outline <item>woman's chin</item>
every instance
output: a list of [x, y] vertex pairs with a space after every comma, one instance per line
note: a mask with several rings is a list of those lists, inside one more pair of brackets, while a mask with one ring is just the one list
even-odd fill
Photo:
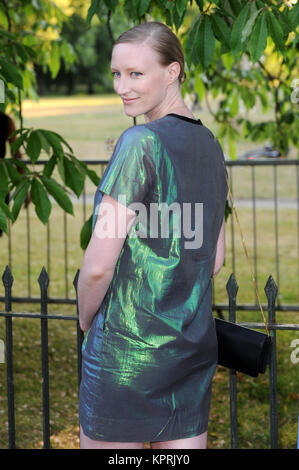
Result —
[[137, 113], [132, 110], [131, 112], [129, 109], [124, 108], [124, 110], [125, 114], [129, 117], [136, 117], [142, 114], [144, 113]]

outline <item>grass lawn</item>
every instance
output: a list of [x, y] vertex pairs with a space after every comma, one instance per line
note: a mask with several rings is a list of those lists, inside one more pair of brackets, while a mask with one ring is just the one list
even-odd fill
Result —
[[[28, 225], [26, 211], [22, 210], [18, 219], [12, 228], [12, 269], [14, 278], [13, 295], [38, 297], [40, 293], [37, 280], [43, 265], [50, 271], [49, 296], [76, 298], [72, 282], [77, 270], [81, 265], [83, 253], [79, 245], [79, 236], [84, 217], [81, 205], [75, 203], [75, 217], [66, 215], [53, 203], [48, 233], [46, 228], [37, 220], [33, 206], [29, 206], [30, 234], [30, 253], [27, 248]], [[124, 115], [121, 102], [117, 97], [108, 95], [99, 97], [43, 98], [39, 104], [24, 103], [25, 125], [54, 130], [62, 134], [72, 146], [76, 155], [82, 159], [108, 160], [111, 153], [105, 142], [106, 138], [116, 139], [122, 131], [134, 123]], [[49, 323], [49, 347], [51, 446], [55, 448], [78, 448], [78, 396], [76, 326], [74, 321], [52, 319]], [[14, 340], [14, 365], [16, 420], [16, 443], [18, 448], [42, 448], [42, 416], [40, 330], [40, 320], [15, 318], [13, 322]], [[279, 270], [276, 263], [275, 228], [274, 209], [270, 206], [266, 208], [257, 207], [257, 280], [262, 303], [266, 304], [264, 287], [270, 273], [279, 285], [279, 302], [283, 304], [299, 304], [297, 209], [292, 207], [279, 209], [278, 219], [279, 253]], [[269, 433], [269, 382], [267, 373], [255, 379], [239, 374], [238, 379], [238, 402], [239, 448], [268, 448], [270, 440]], [[293, 364], [291, 360], [291, 340], [299, 338], [299, 331], [277, 331], [279, 446], [283, 448], [296, 448], [298, 419], [299, 381], [299, 363]], [[219, 366], [214, 378], [209, 431], [209, 448], [230, 448], [228, 371]], [[235, 264], [236, 277], [239, 287], [237, 303], [254, 303], [255, 295], [236, 222], [234, 222]], [[232, 271], [232, 224], [230, 218], [226, 227], [226, 251], [225, 264], [214, 282], [214, 303], [227, 303], [226, 283]], [[293, 167], [281, 167], [277, 169], [278, 198], [296, 201], [296, 174]], [[235, 167], [233, 171], [233, 187], [235, 198], [239, 200], [250, 198], [252, 189], [251, 168]], [[6, 372], [5, 364], [0, 364], [0, 448], [7, 448], [7, 420]], [[262, 199], [273, 198], [273, 187], [274, 173], [272, 168], [256, 167], [256, 197]], [[253, 259], [253, 217], [251, 208], [236, 205], [250, 258]], [[7, 236], [0, 238], [0, 276], [8, 262]], [[59, 305], [49, 304], [49, 313], [76, 315], [75, 305]], [[277, 312], [277, 323], [299, 323], [299, 312]], [[40, 312], [39, 304], [15, 303], [12, 311]], [[237, 316], [237, 321], [261, 321], [260, 312], [240, 312]], [[212, 131], [216, 132], [211, 119], [204, 107], [194, 114], [201, 118]], [[239, 142], [238, 147], [240, 153], [255, 145], [251, 143]], [[5, 339], [5, 320], [0, 317], [0, 339]], [[93, 196], [95, 188], [91, 182], [86, 185], [87, 195]], [[92, 203], [88, 202], [85, 216], [91, 215]], [[49, 234], [51, 252], [47, 251]], [[143, 118], [138, 116], [137, 123], [143, 123]], [[28, 274], [28, 259], [30, 263], [30, 278]], [[4, 311], [4, 305], [0, 301], [0, 310]], [[4, 295], [1, 282], [0, 295]]]

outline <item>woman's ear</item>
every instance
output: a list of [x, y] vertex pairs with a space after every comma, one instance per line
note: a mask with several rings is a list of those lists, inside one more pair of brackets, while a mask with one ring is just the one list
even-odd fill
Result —
[[169, 84], [173, 83], [177, 79], [178, 79], [180, 72], [180, 64], [177, 62], [172, 62], [172, 63], [168, 65], [168, 76]]

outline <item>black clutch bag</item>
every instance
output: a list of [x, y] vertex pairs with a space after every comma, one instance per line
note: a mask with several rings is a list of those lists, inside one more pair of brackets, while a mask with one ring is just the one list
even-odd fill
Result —
[[249, 260], [243, 236], [230, 187], [225, 167], [225, 174], [229, 193], [235, 215], [240, 231], [244, 250], [251, 272], [253, 282], [259, 303], [267, 334], [262, 333], [236, 324], [235, 323], [215, 318], [215, 322], [218, 345], [218, 364], [231, 369], [242, 372], [253, 377], [257, 377], [259, 373], [264, 373], [268, 364], [271, 351], [271, 338], [266, 320], [263, 311], [259, 297], [258, 291], [252, 269]]
[[257, 377], [259, 373], [264, 373], [269, 360], [271, 344], [271, 339], [269, 335], [238, 325], [234, 323], [217, 318], [215, 318], [215, 322], [218, 345], [218, 364], [228, 368], [233, 369], [253, 377]]

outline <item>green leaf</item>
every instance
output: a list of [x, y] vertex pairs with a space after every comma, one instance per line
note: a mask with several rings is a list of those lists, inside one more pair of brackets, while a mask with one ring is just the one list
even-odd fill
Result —
[[9, 135], [10, 138], [13, 137], [17, 136], [18, 134], [22, 134], [22, 133], [24, 130], [24, 128], [20, 128], [22, 129], [18, 129], [13, 132]]
[[277, 49], [284, 55], [285, 55], [285, 49], [283, 37], [284, 37], [283, 31], [278, 21], [275, 16], [272, 12], [266, 11], [267, 16], [267, 20], [269, 31], [270, 34]]
[[21, 168], [23, 171], [23, 173], [29, 173], [29, 170], [26, 163], [20, 159], [16, 158], [12, 158], [10, 159], [6, 159], [6, 162], [11, 162], [14, 168], [15, 167]]
[[25, 63], [27, 62], [28, 58], [27, 51], [25, 47], [22, 44], [18, 42], [14, 42], [14, 47], [16, 51], [16, 54], [21, 57], [22, 61]]
[[58, 42], [54, 41], [53, 41], [51, 45], [50, 53], [49, 66], [51, 73], [52, 79], [55, 79], [58, 73], [60, 66], [60, 48]]
[[[82, 170], [97, 187], [99, 183], [100, 182], [100, 178], [94, 170], [89, 169], [86, 163], [79, 160], [76, 160], [77, 165], [79, 165], [80, 166]], [[72, 158], [74, 158], [73, 156]]]
[[257, 19], [256, 23], [254, 26], [252, 34], [250, 39], [249, 50], [250, 56], [253, 63], [257, 62], [260, 58], [264, 51], [267, 45], [267, 38], [268, 34], [267, 23], [265, 14], [262, 13]]
[[26, 198], [30, 185], [30, 181], [26, 180], [23, 179], [19, 184], [16, 189], [12, 197], [14, 199], [14, 203], [12, 208], [12, 212], [14, 219], [15, 220], [16, 220], [20, 211], [22, 205]]
[[262, 10], [262, 9], [257, 10], [254, 2], [251, 5], [250, 15], [247, 22], [246, 23], [243, 30], [242, 31], [241, 42], [244, 43], [246, 42], [248, 38], [251, 33], [253, 27], [255, 23], [256, 19]]
[[199, 62], [198, 49], [198, 34], [201, 21], [201, 17], [200, 13], [191, 26], [186, 43], [186, 60], [189, 67], [191, 67], [192, 63], [196, 66], [197, 66]]
[[37, 160], [40, 154], [41, 150], [41, 142], [38, 131], [32, 131], [30, 134], [27, 144], [27, 152], [32, 162], [35, 163]]
[[[136, 11], [135, 4], [133, 0], [125, 0], [124, 5], [124, 10], [126, 14], [128, 19], [133, 20], [137, 19], [136, 15]], [[167, 13], [167, 9], [166, 12], [164, 13]]]
[[150, 0], [138, 0], [136, 4], [136, 8], [139, 19], [140, 18], [145, 14], [148, 9], [150, 4]]
[[23, 89], [23, 80], [21, 75], [19, 72], [18, 68], [13, 64], [2, 59], [0, 59], [0, 69], [1, 73], [7, 81], [11, 83], [17, 87], [21, 89]]
[[176, 34], [183, 23], [186, 10], [184, 12], [182, 16], [180, 17], [176, 9], [174, 9], [173, 14], [173, 22], [175, 26], [176, 30]]
[[232, 52], [235, 56], [244, 47], [241, 42], [242, 32], [247, 22], [250, 15], [250, 5], [251, 4], [247, 3], [246, 4], [242, 9], [239, 14], [233, 25], [231, 35], [231, 42], [230, 40]]
[[62, 142], [67, 146], [71, 153], [73, 153], [73, 149], [72, 148], [64, 138], [59, 134], [53, 131], [52, 130], [52, 134], [57, 137], [57, 139], [61, 142]]
[[54, 169], [57, 159], [58, 158], [54, 155], [52, 155], [52, 156], [47, 162], [44, 167], [43, 171], [43, 175], [50, 177]]
[[223, 64], [227, 70], [231, 70], [233, 65], [234, 65], [235, 61], [235, 60], [231, 52], [227, 52], [226, 54], [222, 54], [222, 56], [221, 56]]
[[201, 101], [205, 95], [205, 87], [203, 82], [199, 74], [196, 74], [194, 84], [194, 90], [198, 95], [199, 101]]
[[233, 117], [237, 114], [239, 109], [239, 104], [238, 97], [235, 93], [232, 98], [230, 104], [230, 109], [229, 114], [232, 118]]
[[31, 189], [31, 197], [32, 201], [35, 206], [35, 210], [38, 217], [45, 225], [48, 221], [51, 210], [51, 204], [46, 191], [41, 183], [35, 178], [32, 182]]
[[203, 0], [196, 0], [196, 2], [202, 12], [203, 9]]
[[2, 200], [0, 200], [0, 207], [7, 217], [11, 219], [13, 222], [14, 220], [14, 218], [12, 213], [10, 212], [8, 204], [4, 203], [6, 202]]
[[0, 229], [8, 235], [7, 222], [7, 218], [5, 213], [0, 206]]
[[229, 132], [228, 136], [229, 154], [231, 160], [236, 160], [237, 158], [236, 149], [235, 140], [233, 136], [232, 136], [230, 132]]
[[77, 196], [78, 197], [79, 197], [83, 190], [85, 177], [78, 170], [74, 164], [74, 163], [67, 159], [64, 159], [65, 179], [65, 184], [73, 190]]
[[211, 25], [211, 21], [208, 16], [204, 16], [200, 24], [198, 32], [198, 41], [197, 43], [199, 60], [202, 65], [204, 70], [206, 70], [211, 61], [214, 54], [215, 44], [215, 40], [212, 29]]
[[94, 15], [99, 13], [100, 0], [92, 0], [91, 3], [90, 7], [89, 7], [87, 16], [86, 21], [87, 25], [90, 26], [91, 22], [92, 19]]
[[240, 0], [228, 0], [230, 7], [232, 11], [235, 16], [239, 16], [238, 15], [242, 7], [242, 3], [241, 5]]
[[284, 11], [280, 11], [279, 14], [279, 21], [281, 24], [282, 29], [284, 34], [284, 40], [286, 40], [290, 32], [292, 32], [294, 28], [293, 29], [293, 25], [288, 16]]
[[262, 110], [265, 113], [267, 111], [268, 107], [268, 100], [267, 93], [260, 92], [258, 91], [257, 93], [260, 99]]
[[1, 35], [8, 38], [9, 39], [13, 40], [16, 39], [16, 35], [15, 35], [12, 33], [2, 28], [0, 28], [0, 35]]
[[0, 160], [0, 200], [5, 198], [9, 191], [8, 182], [8, 178], [6, 168], [6, 162]]
[[104, 2], [111, 11], [114, 12], [115, 9], [118, 3], [118, 0], [104, 0]]
[[299, 22], [299, 3], [297, 2], [293, 7], [293, 8], [288, 11], [288, 18], [291, 23], [293, 27], [294, 32], [298, 26]]
[[224, 20], [219, 14], [215, 13], [215, 14], [211, 15], [211, 18], [213, 30], [216, 38], [228, 49], [230, 49], [230, 30], [228, 26]]
[[[21, 134], [12, 144], [11, 147], [12, 153], [14, 156], [19, 149], [23, 143], [26, 138], [28, 134], [29, 130], [27, 130]], [[16, 135], [18, 134], [12, 133]]]
[[20, 182], [22, 180], [22, 176], [17, 170], [14, 163], [13, 163], [12, 159], [7, 159], [5, 162], [7, 171], [10, 178], [14, 185], [17, 186]]
[[49, 142], [46, 138], [44, 134], [38, 130], [40, 140], [42, 149], [43, 149], [49, 156], [50, 154], [51, 147]]
[[255, 91], [251, 92], [248, 88], [240, 87], [239, 90], [240, 94], [245, 105], [247, 110], [249, 110], [253, 108], [255, 104], [256, 100], [256, 95]]
[[58, 172], [64, 184], [66, 183], [65, 176], [65, 157], [61, 158], [60, 158], [57, 163]]
[[84, 223], [80, 233], [80, 245], [83, 250], [85, 250], [87, 247], [91, 237], [92, 233], [92, 216], [93, 218], [92, 214], [89, 219]]
[[175, 4], [176, 8], [176, 10], [180, 18], [182, 17], [185, 12], [187, 8], [188, 2], [188, 0], [177, 0]]
[[72, 215], [74, 215], [72, 202], [71, 201], [66, 192], [61, 185], [58, 184], [53, 178], [45, 176], [46, 175], [41, 175], [40, 178], [43, 183], [48, 191], [53, 197], [62, 209], [63, 209], [68, 213]]
[[51, 131], [46, 130], [42, 129], [39, 129], [39, 133], [46, 139], [52, 148], [53, 149], [53, 153], [57, 155], [60, 159], [64, 156], [64, 152], [61, 144], [61, 140], [57, 134]]

